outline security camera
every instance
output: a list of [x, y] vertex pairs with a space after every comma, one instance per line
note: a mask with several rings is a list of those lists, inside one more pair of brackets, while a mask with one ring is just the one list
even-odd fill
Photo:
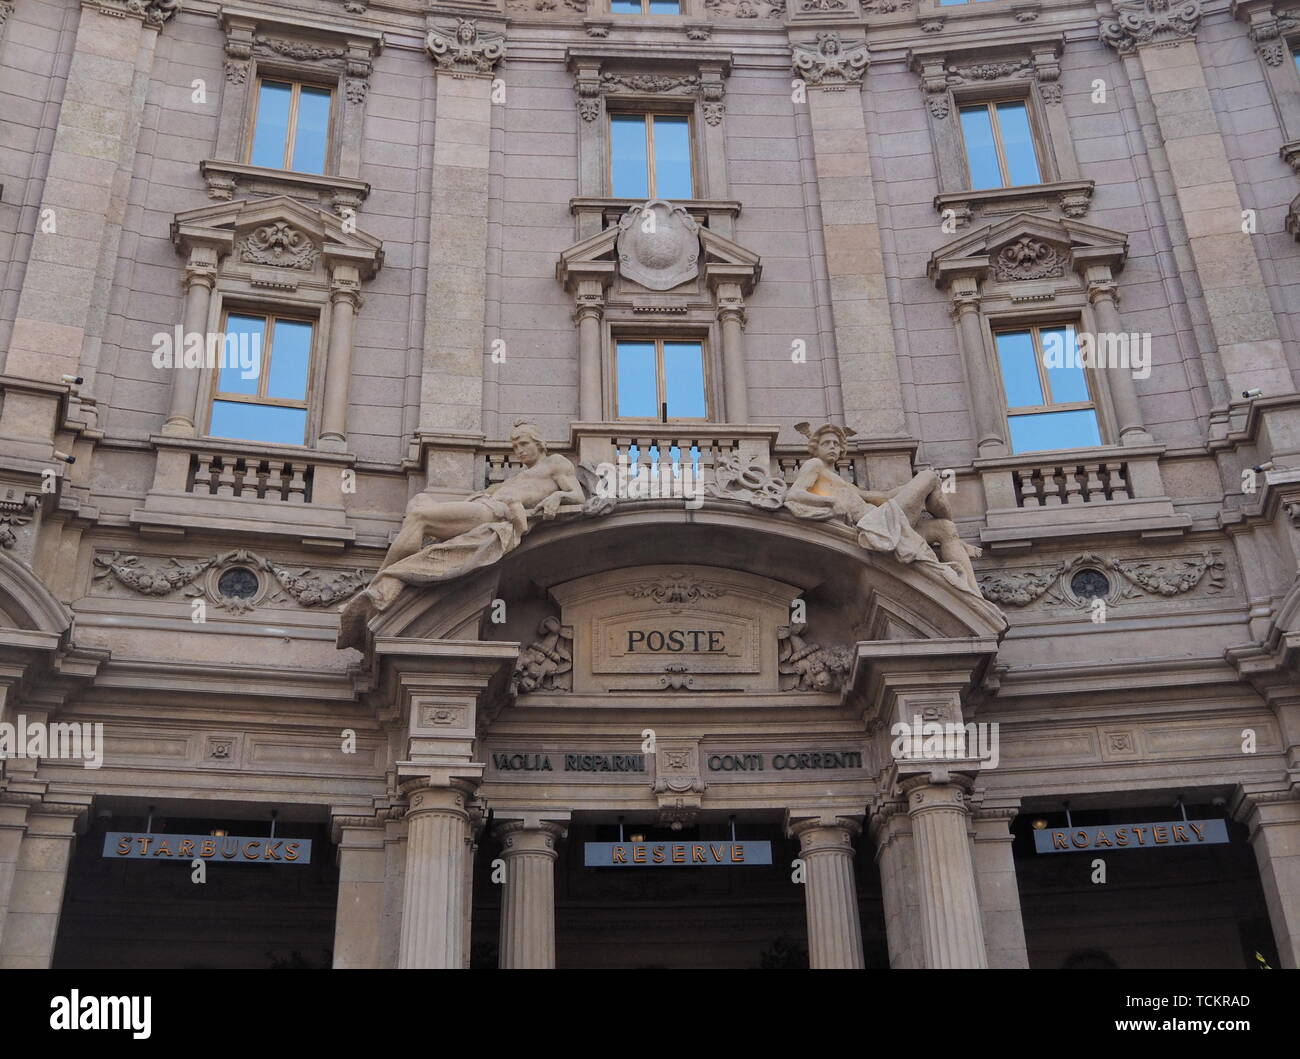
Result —
[[72, 464], [76, 462], [76, 457], [57, 450], [55, 450], [53, 454], [55, 458], [68, 464]]
[[1256, 398], [1262, 396], [1262, 389], [1258, 388], [1254, 388], [1242, 391], [1242, 397], [1247, 399]]
[[64, 374], [60, 377], [62, 382], [72, 385], [81, 385], [84, 381], [83, 376], [68, 374]]
[[1268, 460], [1252, 468], [1256, 472], [1265, 472], [1273, 469], [1274, 465], [1273, 460]]

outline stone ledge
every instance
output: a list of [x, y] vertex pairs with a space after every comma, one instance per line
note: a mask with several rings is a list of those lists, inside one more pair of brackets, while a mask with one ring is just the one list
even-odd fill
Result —
[[1075, 219], [1085, 216], [1090, 208], [1095, 182], [1091, 180], [1062, 180], [1041, 184], [939, 193], [932, 202], [940, 214], [949, 209], [954, 211], [956, 225], [959, 229], [977, 218], [994, 217], [1019, 213], [1037, 213], [1057, 211]]

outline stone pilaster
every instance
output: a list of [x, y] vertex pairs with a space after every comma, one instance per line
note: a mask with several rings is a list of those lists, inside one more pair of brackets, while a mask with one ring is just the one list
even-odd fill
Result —
[[470, 841], [467, 800], [476, 788], [474, 783], [453, 777], [436, 777], [405, 782], [402, 789], [409, 801], [407, 816], [408, 827], [402, 925], [398, 967], [403, 968], [462, 968], [464, 964], [464, 889], [466, 885], [465, 859]]
[[518, 818], [501, 820], [494, 832], [501, 841], [505, 872], [502, 897], [499, 951], [499, 967], [504, 968], [550, 969], [555, 967], [554, 867], [558, 857], [558, 843], [565, 837], [568, 814], [545, 814], [527, 813]]
[[455, 36], [455, 26], [442, 27], [439, 20], [431, 23], [428, 47], [437, 65], [435, 126], [437, 130], [432, 170], [426, 306], [419, 428], [423, 432], [448, 433], [479, 432], [482, 426], [486, 310], [490, 148], [492, 112], [493, 72], [505, 49], [477, 20], [470, 20], [476, 41], [464, 50], [446, 42]]
[[1021, 906], [1012, 847], [1013, 839], [1009, 825], [1018, 813], [1014, 807], [982, 807], [973, 813], [975, 830], [973, 859], [989, 968], [1028, 968], [1028, 961]]
[[62, 795], [59, 801], [33, 793], [0, 790], [0, 969], [51, 967], [77, 822], [86, 811], [91, 799], [84, 795]]
[[387, 826], [390, 814], [382, 810], [362, 815], [350, 807], [335, 811], [332, 821], [332, 839], [336, 843], [339, 880], [333, 959], [333, 967], [339, 969], [388, 967], [383, 947], [383, 926], [388, 878]]
[[[141, 118], [159, 30], [173, 12], [157, 3], [132, 5], [105, 0], [82, 5], [24, 280], [3, 372], [53, 384], [64, 374], [83, 374], [82, 397], [90, 397], [117, 252]], [[57, 400], [37, 411], [17, 402], [0, 413], [0, 436], [22, 437], [40, 445], [52, 438]]]
[[965, 801], [966, 777], [937, 770], [929, 776], [915, 776], [904, 782], [914, 837], [922, 932], [926, 966], [932, 968], [984, 968], [988, 966], [974, 867], [967, 833], [968, 813]]
[[1232, 400], [1239, 400], [1244, 391], [1259, 387], [1267, 396], [1289, 393], [1293, 390], [1275, 318], [1250, 235], [1243, 231], [1243, 205], [1232, 173], [1222, 135], [1209, 94], [1194, 34], [1201, 15], [1200, 0], [1173, 7], [1153, 0], [1136, 0], [1115, 5], [1123, 20], [1102, 19], [1101, 38], [1138, 66], [1149, 90], [1196, 271]]
[[861, 823], [854, 818], [827, 813], [805, 813], [789, 809], [786, 821], [786, 832], [800, 841], [800, 857], [804, 863], [804, 884], [810, 964], [813, 969], [861, 969], [864, 965], [863, 950], [855, 880], [853, 838], [861, 833]]
[[817, 42], [794, 40], [795, 76], [803, 81], [808, 103], [845, 420], [867, 437], [900, 436], [906, 431], [866, 129], [860, 94], [867, 58], [865, 42], [840, 39], [839, 32], [819, 35]]
[[871, 833], [876, 846], [876, 860], [880, 877], [890, 967], [896, 969], [920, 968], [925, 966], [917, 891], [914, 845], [910, 819], [902, 800], [885, 800], [875, 807], [871, 819]]
[[1300, 800], [1293, 792], [1272, 791], [1252, 794], [1239, 794], [1233, 816], [1247, 825], [1263, 888], [1279, 959], [1284, 968], [1293, 969], [1300, 967]]

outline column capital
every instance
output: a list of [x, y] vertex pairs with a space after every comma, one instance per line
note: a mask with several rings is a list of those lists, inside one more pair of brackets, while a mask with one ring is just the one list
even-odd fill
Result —
[[951, 772], [943, 768], [934, 768], [926, 774], [913, 776], [900, 780], [899, 787], [906, 797], [909, 815], [913, 817], [936, 810], [959, 811], [964, 814], [968, 813], [967, 794], [973, 785], [974, 777], [968, 774]]
[[437, 66], [440, 73], [446, 73], [457, 79], [474, 77], [490, 78], [507, 51], [504, 33], [480, 29], [479, 19], [473, 18], [457, 18], [455, 25], [434, 23], [431, 19], [428, 25], [425, 43], [427, 51]]
[[397, 787], [397, 794], [407, 802], [406, 817], [429, 812], [451, 813], [468, 821], [470, 817], [469, 803], [477, 789], [481, 777], [453, 776], [444, 773], [440, 774], [435, 770], [434, 774], [407, 779]]
[[497, 819], [492, 830], [492, 836], [502, 843], [502, 855], [507, 858], [524, 853], [542, 854], [554, 858], [558, 857], [558, 845], [568, 834], [569, 813], [559, 818], [543, 818], [541, 814], [530, 813], [516, 818]]
[[1166, 0], [1130, 0], [1115, 4], [1115, 17], [1102, 17], [1099, 27], [1101, 41], [1114, 48], [1123, 55], [1145, 45], [1168, 46], [1195, 39], [1195, 32], [1203, 12], [1202, 0], [1183, 0], [1177, 3], [1170, 3]]
[[790, 808], [786, 810], [782, 829], [788, 837], [800, 837], [819, 830], [842, 831], [850, 838], [860, 835], [863, 829], [863, 813], [854, 809], [835, 810]]

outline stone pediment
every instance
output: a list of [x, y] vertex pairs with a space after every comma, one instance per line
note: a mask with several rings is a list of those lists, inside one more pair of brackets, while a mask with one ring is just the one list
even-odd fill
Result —
[[710, 285], [723, 280], [740, 283], [743, 294], [749, 294], [761, 275], [761, 256], [696, 222], [683, 206], [654, 199], [629, 209], [618, 223], [563, 250], [557, 265], [557, 278], [572, 290], [583, 280], [596, 280], [605, 286], [620, 278], [656, 292], [668, 291], [702, 275]]
[[789, 625], [790, 603], [802, 593], [799, 587], [752, 574], [714, 567], [654, 565], [584, 576], [552, 587], [549, 594], [560, 607], [560, 622], [572, 632], [572, 690], [577, 693], [666, 690], [775, 692], [780, 689], [779, 652], [781, 629]]
[[328, 262], [342, 262], [358, 268], [362, 280], [370, 278], [383, 264], [382, 242], [327, 210], [312, 207], [286, 196], [226, 201], [177, 214], [171, 224], [172, 241], [181, 249], [204, 243], [219, 245], [231, 252], [236, 265], [251, 268], [274, 268], [309, 274]]
[[1107, 264], [1116, 272], [1127, 254], [1127, 236], [1122, 233], [1069, 219], [1055, 219], [1022, 213], [993, 224], [985, 225], [941, 247], [932, 254], [927, 273], [942, 288], [953, 276], [975, 274], [1005, 281], [1058, 278], [1092, 264]]

